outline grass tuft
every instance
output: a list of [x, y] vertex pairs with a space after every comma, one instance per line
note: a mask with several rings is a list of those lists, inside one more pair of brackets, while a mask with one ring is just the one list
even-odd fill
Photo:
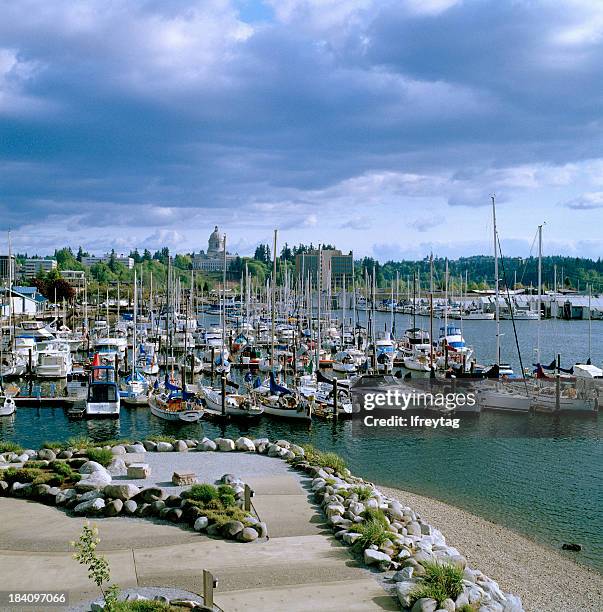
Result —
[[462, 593], [463, 587], [462, 583], [463, 577], [463, 570], [452, 564], [432, 562], [428, 562], [423, 564], [425, 571], [425, 576], [421, 579], [421, 583], [411, 594], [411, 604], [422, 598], [430, 598], [436, 600], [440, 605], [447, 597], [454, 600]]
[[331, 468], [336, 472], [343, 473], [347, 466], [345, 460], [335, 453], [331, 452], [323, 452], [317, 449], [313, 445], [307, 444], [302, 446], [305, 452], [305, 456], [301, 459], [311, 464], [317, 465], [321, 467], [327, 467]]
[[13, 452], [19, 454], [23, 453], [23, 447], [16, 443], [12, 441], [0, 441], [0, 453], [4, 453]]
[[372, 497], [373, 491], [372, 487], [368, 485], [355, 485], [349, 489], [349, 494], [354, 494], [354, 493], [358, 496], [358, 500], [362, 502], [366, 501]]
[[115, 457], [110, 450], [106, 449], [91, 448], [87, 450], [87, 456], [90, 461], [94, 461], [100, 464], [105, 467], [107, 467]]

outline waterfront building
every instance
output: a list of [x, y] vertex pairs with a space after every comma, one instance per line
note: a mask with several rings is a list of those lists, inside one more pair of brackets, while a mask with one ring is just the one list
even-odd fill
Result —
[[83, 291], [85, 287], [86, 278], [85, 277], [85, 271], [81, 270], [61, 270], [61, 277], [69, 283], [78, 293]]
[[[85, 266], [89, 267], [99, 263], [108, 263], [111, 259], [111, 253], [107, 253], [102, 256], [89, 256], [83, 257], [81, 263]], [[127, 256], [123, 254], [115, 255], [115, 261], [123, 265], [129, 269], [133, 269], [134, 265], [134, 261], [132, 257]]]
[[[348, 282], [351, 280], [353, 269], [353, 253], [351, 250], [347, 255], [336, 249], [334, 250], [320, 250], [321, 264], [321, 283], [323, 288], [327, 288], [328, 286], [339, 287], [343, 286], [343, 281], [344, 275]], [[303, 254], [296, 255], [295, 262], [295, 271], [297, 276], [307, 278], [309, 272], [314, 283], [316, 282], [319, 263], [319, 250], [314, 250]]]
[[7, 317], [10, 311], [8, 295], [10, 295], [10, 302], [12, 306], [12, 315], [34, 315], [42, 311], [47, 305], [48, 301], [45, 297], [41, 295], [36, 287], [14, 286], [10, 293], [7, 288], [0, 289], [0, 316]]
[[[224, 249], [225, 241], [224, 236], [219, 233], [218, 226], [215, 226], [214, 230], [210, 235], [208, 241], [208, 247], [205, 253], [202, 249], [198, 254], [193, 254], [192, 261], [192, 265], [193, 269], [211, 272], [223, 271], [224, 257]], [[226, 251], [226, 264], [228, 268], [233, 260], [236, 259], [237, 255], [233, 255]]]
[[15, 258], [12, 254], [10, 257], [10, 266], [9, 263], [9, 255], [0, 255], [0, 280], [5, 281], [9, 279], [10, 275], [14, 281], [15, 277], [15, 270], [16, 272]]
[[48, 272], [57, 268], [57, 261], [54, 259], [30, 258], [25, 260], [22, 270], [22, 276], [29, 277], [35, 277], [41, 271]]

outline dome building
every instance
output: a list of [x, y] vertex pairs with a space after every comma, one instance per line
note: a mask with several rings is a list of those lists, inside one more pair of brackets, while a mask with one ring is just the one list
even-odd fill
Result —
[[[214, 272], [219, 272], [223, 271], [225, 239], [224, 235], [221, 235], [217, 226], [215, 226], [214, 231], [209, 235], [207, 253], [202, 250], [197, 254], [193, 254], [193, 269]], [[226, 252], [226, 260], [227, 268], [230, 264], [237, 256]]]

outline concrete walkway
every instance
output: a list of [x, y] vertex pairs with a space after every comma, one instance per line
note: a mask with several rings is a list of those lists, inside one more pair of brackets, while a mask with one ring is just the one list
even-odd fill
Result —
[[[346, 547], [342, 546], [325, 526], [317, 508], [310, 503], [304, 479], [280, 460], [244, 453], [148, 453], [144, 460], [152, 464], [153, 474], [149, 481], [167, 483], [173, 469], [193, 469], [202, 482], [211, 482], [228, 472], [242, 478], [255, 490], [254, 505], [261, 519], [268, 524], [270, 539], [247, 544], [209, 538], [176, 525], [145, 519], [121, 517], [95, 519], [102, 541], [100, 546], [110, 563], [113, 578], [122, 588], [140, 586], [168, 586], [201, 593], [203, 568], [210, 569], [219, 580], [215, 601], [226, 611], [331, 611], [398, 610], [399, 606], [381, 587], [373, 574], [356, 563]], [[64, 589], [69, 590], [71, 603], [96, 597], [83, 567], [72, 559], [69, 542], [77, 538], [85, 519], [67, 516], [62, 510], [23, 500], [0, 498], [0, 573], [3, 590]]]

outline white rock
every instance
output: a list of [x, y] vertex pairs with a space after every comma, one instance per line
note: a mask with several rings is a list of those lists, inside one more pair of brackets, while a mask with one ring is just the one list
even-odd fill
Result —
[[235, 443], [236, 450], [240, 451], [251, 452], [255, 452], [256, 448], [252, 440], [246, 437], [239, 437]]
[[117, 455], [122, 455], [126, 454], [126, 448], [122, 445], [116, 445], [111, 448], [111, 450], [112, 454]]
[[167, 442], [161, 441], [157, 443], [156, 450], [158, 452], [172, 452], [174, 449], [172, 444]]
[[86, 501], [75, 506], [74, 511], [77, 514], [84, 514], [90, 512], [98, 512], [105, 507], [105, 500], [102, 498], [96, 498], [91, 500]]
[[183, 440], [177, 440], [174, 445], [174, 450], [178, 451], [179, 452], [184, 452], [188, 451], [188, 447], [187, 443]]
[[137, 444], [128, 445], [124, 446], [127, 453], [145, 453], [146, 449], [144, 445], [140, 443], [135, 443]]
[[126, 464], [124, 460], [121, 456], [116, 456], [111, 462], [107, 468], [107, 471], [113, 476], [125, 476], [127, 473], [127, 468]]
[[506, 602], [503, 608], [503, 612], [525, 612], [520, 597], [512, 594], [506, 594]]
[[112, 482], [112, 478], [109, 472], [103, 468], [103, 471], [96, 471], [87, 475], [83, 474], [81, 480], [74, 485], [77, 491], [89, 491], [95, 489], [103, 489]]
[[218, 448], [217, 447], [216, 443], [208, 438], [204, 438], [196, 447], [198, 451], [214, 451]]
[[224, 452], [235, 451], [235, 445], [233, 440], [228, 438], [216, 438], [214, 441], [219, 451]]
[[125, 501], [135, 496], [139, 492], [139, 488], [137, 486], [130, 484], [112, 484], [107, 486], [102, 490], [107, 498], [112, 498], [119, 499]]
[[107, 472], [106, 468], [99, 463], [94, 461], [88, 461], [82, 465], [79, 469], [79, 474], [90, 474], [94, 472]]
[[420, 536], [421, 534], [421, 528], [419, 524], [415, 521], [412, 521], [406, 526], [408, 535], [413, 536]]
[[392, 577], [393, 580], [397, 582], [404, 582], [412, 580], [414, 568], [410, 566], [402, 569], [396, 572]]
[[345, 543], [349, 545], [353, 545], [361, 536], [361, 534], [360, 533], [352, 532], [348, 532], [344, 533], [342, 538]]
[[417, 600], [413, 606], [410, 612], [435, 612], [438, 607], [438, 603], [434, 599], [426, 598], [422, 598]]
[[62, 505], [77, 495], [77, 491], [73, 488], [62, 490], [55, 496], [55, 501], [56, 505]]
[[411, 600], [410, 596], [413, 591], [417, 588], [418, 582], [415, 580], [408, 580], [410, 581], [398, 582], [396, 584], [396, 593], [399, 600], [401, 604], [404, 608], [410, 608]]
[[364, 552], [364, 562], [368, 565], [374, 565], [378, 566], [383, 569], [387, 569], [391, 562], [391, 557], [385, 553], [377, 550], [367, 549]]
[[202, 516], [196, 519], [193, 527], [195, 531], [201, 531], [208, 527], [208, 518], [204, 516]]
[[151, 474], [151, 469], [149, 465], [145, 463], [131, 463], [127, 468], [127, 474], [128, 478], [135, 479], [143, 479], [148, 478]]

